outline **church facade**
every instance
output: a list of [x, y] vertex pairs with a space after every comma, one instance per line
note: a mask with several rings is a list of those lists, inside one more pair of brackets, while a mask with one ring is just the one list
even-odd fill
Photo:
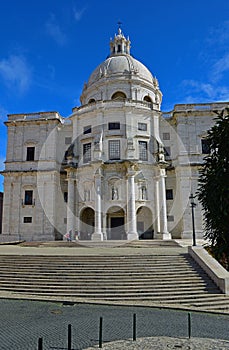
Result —
[[[5, 123], [8, 129], [8, 143], [4, 174], [4, 194], [3, 223], [1, 239], [6, 241], [20, 239], [41, 241], [46, 240], [59, 240], [66, 236], [86, 240], [111, 240], [191, 238], [192, 228], [191, 210], [189, 196], [196, 192], [199, 174], [204, 156], [208, 153], [207, 130], [214, 124], [215, 111], [224, 109], [228, 103], [192, 104], [176, 105], [172, 111], [164, 113], [161, 110], [162, 94], [157, 80], [143, 64], [130, 55], [130, 41], [120, 30], [110, 42], [110, 56], [93, 71], [82, 92], [80, 106], [73, 108], [72, 115], [68, 118], [64, 118], [57, 112], [46, 112], [8, 115], [8, 119]], [[196, 232], [200, 238], [203, 234], [203, 221], [200, 204], [196, 205], [195, 214]]]

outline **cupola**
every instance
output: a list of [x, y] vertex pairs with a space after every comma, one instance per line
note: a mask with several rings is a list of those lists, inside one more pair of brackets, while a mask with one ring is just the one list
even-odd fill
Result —
[[130, 43], [129, 36], [126, 40], [126, 38], [122, 32], [121, 28], [119, 27], [118, 31], [118, 35], [115, 34], [115, 36], [113, 40], [111, 37], [110, 42], [110, 56], [124, 54], [130, 54]]

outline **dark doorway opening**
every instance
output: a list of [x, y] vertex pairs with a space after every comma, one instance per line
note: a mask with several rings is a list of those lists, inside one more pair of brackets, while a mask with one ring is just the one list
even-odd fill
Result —
[[111, 238], [109, 239], [116, 240], [120, 240], [125, 239], [124, 222], [124, 217], [112, 217], [110, 218], [111, 232]]

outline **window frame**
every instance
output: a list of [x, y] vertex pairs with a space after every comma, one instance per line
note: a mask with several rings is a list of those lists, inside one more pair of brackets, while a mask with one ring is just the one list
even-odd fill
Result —
[[143, 131], [147, 131], [147, 125], [148, 127], [147, 123], [138, 122], [138, 130]]
[[168, 132], [163, 132], [162, 135], [162, 139], [165, 140], [170, 140], [170, 133]]
[[[148, 161], [148, 143], [149, 142], [140, 140], [138, 141], [139, 151], [139, 160], [146, 161]], [[144, 145], [147, 147], [142, 147]]]
[[72, 141], [72, 137], [65, 137], [65, 145], [71, 145]]
[[25, 190], [24, 195], [24, 203], [22, 204], [27, 205], [31, 205], [35, 204], [33, 202], [33, 190]]
[[121, 155], [120, 140], [108, 140], [108, 152], [109, 160], [119, 160], [121, 159]]
[[166, 200], [173, 200], [174, 198], [173, 193], [173, 189], [166, 189]]
[[68, 203], [68, 192], [66, 191], [65, 190], [63, 194], [64, 200], [65, 201], [63, 202]]
[[[91, 152], [92, 148], [92, 144], [90, 143], [84, 143], [83, 146], [83, 163], [89, 163], [92, 159], [92, 154]], [[88, 154], [89, 149], [90, 151]]]
[[206, 155], [210, 154], [210, 143], [208, 139], [206, 138], [202, 138], [201, 141], [201, 153], [205, 155]]
[[25, 224], [29, 223], [32, 223], [32, 217], [30, 216], [31, 217], [25, 216], [23, 218], [23, 223], [27, 223]]
[[27, 146], [26, 149], [26, 161], [34, 161], [35, 159], [35, 146]]
[[171, 147], [169, 146], [165, 146], [164, 149], [165, 156], [165, 160], [171, 160]]
[[168, 215], [167, 218], [167, 222], [174, 222], [174, 215]]
[[120, 127], [120, 122], [109, 122], [108, 125], [108, 130], [120, 130], [121, 126]]
[[83, 134], [85, 135], [86, 134], [90, 134], [92, 131], [92, 126], [90, 125], [86, 125], [88, 126], [84, 126], [83, 129]]

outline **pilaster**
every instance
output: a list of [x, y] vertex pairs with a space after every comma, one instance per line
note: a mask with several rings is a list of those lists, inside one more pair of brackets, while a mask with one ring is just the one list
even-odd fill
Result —
[[128, 168], [127, 177], [127, 192], [128, 190], [127, 213], [128, 224], [127, 239], [130, 240], [139, 239], [137, 228], [136, 206], [135, 199], [135, 177], [136, 171], [133, 164]]
[[68, 191], [68, 196], [67, 215], [67, 232], [70, 236], [70, 239], [73, 238], [75, 231], [75, 210], [74, 212], [75, 206], [75, 171], [71, 169], [70, 169], [68, 170], [67, 171]]
[[95, 223], [95, 230], [93, 234], [92, 235], [92, 240], [98, 241], [102, 241], [103, 240], [102, 225], [102, 220], [101, 201], [101, 187], [102, 177], [101, 170], [100, 168], [96, 171], [95, 178]]

